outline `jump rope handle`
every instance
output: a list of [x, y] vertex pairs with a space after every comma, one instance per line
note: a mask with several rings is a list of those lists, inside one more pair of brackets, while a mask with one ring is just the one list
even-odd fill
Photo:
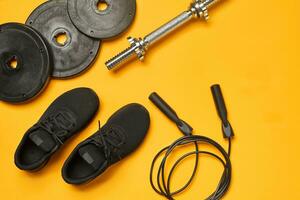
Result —
[[227, 115], [227, 111], [224, 99], [220, 85], [216, 84], [216, 85], [211, 86], [211, 90], [218, 114], [222, 122], [222, 126], [223, 134], [224, 138], [230, 138], [234, 136], [233, 130], [228, 120]]
[[[149, 97], [150, 101], [164, 113], [171, 121], [175, 123], [181, 132], [185, 135], [192, 135], [193, 128], [187, 123], [181, 119], [179, 117], [174, 109], [163, 99], [155, 92], [153, 92]], [[219, 116], [222, 122], [222, 130], [224, 138], [231, 138], [235, 135], [234, 134], [232, 127], [228, 120], [227, 115], [227, 111], [225, 103], [220, 85], [216, 84], [216, 85], [211, 86], [211, 90], [216, 107]]]
[[150, 101], [164, 113], [171, 121], [175, 123], [181, 132], [185, 135], [191, 135], [193, 130], [193, 128], [187, 123], [179, 118], [175, 110], [165, 101], [155, 92], [149, 96]]

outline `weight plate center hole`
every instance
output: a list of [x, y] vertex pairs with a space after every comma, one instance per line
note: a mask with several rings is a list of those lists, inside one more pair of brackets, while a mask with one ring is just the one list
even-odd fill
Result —
[[98, 11], [102, 12], [107, 10], [109, 6], [109, 4], [104, 0], [99, 0], [97, 3], [97, 7]]
[[57, 33], [54, 37], [54, 41], [60, 46], [65, 46], [67, 43], [69, 39], [67, 33], [65, 32], [60, 32], [62, 33]]
[[12, 56], [9, 60], [8, 58], [7, 64], [6, 62], [8, 68], [11, 70], [16, 70], [18, 66], [18, 61], [16, 56]]

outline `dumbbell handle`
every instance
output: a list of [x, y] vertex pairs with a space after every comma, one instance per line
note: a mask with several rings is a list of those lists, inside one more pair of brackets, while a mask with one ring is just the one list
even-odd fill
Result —
[[142, 38], [135, 38], [129, 37], [128, 39], [130, 46], [126, 49], [107, 61], [105, 64], [109, 70], [117, 69], [121, 64], [128, 60], [135, 55], [138, 59], [142, 61], [144, 59], [146, 52], [151, 45], [162, 38], [189, 21], [193, 18], [198, 18], [207, 20], [209, 17], [208, 13], [208, 9], [218, 2], [220, 0], [193, 0], [193, 1], [188, 10], [183, 11], [179, 15], [150, 33], [146, 37]]

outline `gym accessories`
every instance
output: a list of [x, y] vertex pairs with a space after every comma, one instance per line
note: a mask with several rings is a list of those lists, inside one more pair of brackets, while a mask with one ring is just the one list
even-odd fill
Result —
[[56, 99], [49, 107], [37, 123], [26, 132], [19, 145], [15, 153], [15, 165], [22, 170], [35, 171], [44, 167], [50, 158], [64, 143], [64, 142], [84, 128], [91, 120], [97, 112], [99, 105], [99, 98], [93, 90], [86, 88], [77, 88], [65, 93]]
[[21, 103], [32, 99], [38, 95], [47, 85], [51, 71], [51, 57], [46, 44], [41, 36], [33, 29], [25, 25], [17, 23], [9, 23], [0, 25], [0, 96], [0, 100], [12, 103]]
[[102, 39], [112, 38], [124, 32], [132, 23], [134, 19], [136, 11], [136, 0], [51, 0], [42, 4], [35, 9], [28, 18], [25, 25], [17, 23], [12, 23], [0, 25], [0, 67], [0, 100], [12, 103], [21, 103], [32, 99], [38, 95], [44, 89], [48, 82], [51, 75], [56, 78], [70, 78], [80, 74], [84, 71], [93, 63], [97, 56]]
[[80, 31], [89, 36], [100, 39], [105, 39], [114, 37], [120, 34], [126, 30], [131, 24], [135, 16], [136, 10], [136, 0], [68, 0], [68, 9], [69, 15], [71, 19], [74, 24]]
[[88, 182], [94, 179], [101, 174], [108, 168], [115, 163], [119, 161], [137, 149], [144, 139], [149, 128], [150, 120], [148, 111], [142, 106], [138, 104], [129, 104], [121, 109], [111, 116], [106, 124], [100, 129], [100, 123], [99, 126], [99, 130], [93, 135], [78, 145], [74, 150], [66, 161], [62, 169], [62, 175], [65, 181], [70, 184], [80, 184]]
[[207, 10], [220, 0], [194, 0], [189, 9], [178, 16], [172, 20], [151, 33], [144, 38], [145, 39], [139, 38], [133, 38], [129, 37], [128, 40], [131, 46], [125, 50], [108, 61], [106, 63], [107, 68], [110, 70], [116, 69], [121, 63], [126, 61], [134, 55], [140, 60], [142, 61], [149, 47], [157, 41], [171, 32], [182, 25], [189, 21], [193, 18], [199, 18], [203, 19], [208, 20], [209, 16]]
[[[196, 174], [199, 161], [199, 155], [204, 154], [214, 157], [222, 163], [224, 168], [224, 171], [216, 190], [206, 199], [209, 200], [218, 200], [222, 198], [228, 190], [231, 180], [232, 167], [230, 159], [231, 147], [231, 140], [233, 136], [233, 131], [227, 119], [227, 112], [219, 84], [211, 87], [211, 88], [218, 113], [222, 121], [222, 128], [224, 136], [229, 142], [228, 152], [219, 144], [210, 138], [198, 135], [192, 135], [193, 128], [187, 123], [180, 119], [174, 110], [156, 93], [151, 94], [149, 98], [168, 118], [176, 124], [181, 132], [185, 135], [177, 140], [169, 146], [162, 149], [155, 157], [152, 163], [150, 173], [150, 183], [155, 192], [165, 197], [170, 200], [175, 200], [174, 196], [184, 191], [191, 183]], [[172, 192], [170, 187], [172, 176], [175, 170], [182, 161], [188, 157], [192, 156], [195, 155], [195, 164], [190, 178], [186, 184], [181, 188]], [[195, 145], [195, 151], [190, 152], [185, 154], [178, 159], [172, 167], [168, 174], [166, 167], [167, 160], [174, 150], [187, 145]], [[201, 144], [206, 144], [212, 146], [220, 153], [222, 157], [214, 153], [202, 150], [198, 150]], [[153, 179], [154, 168], [157, 161], [160, 156], [163, 157], [159, 167], [156, 180], [157, 180], [157, 184], [155, 186]]]
[[27, 25], [31, 26], [41, 33], [48, 42], [53, 55], [53, 71], [52, 76], [58, 78], [65, 78], [74, 76], [79, 74], [89, 67], [96, 57], [99, 49], [100, 40], [96, 40], [85, 35], [78, 31], [71, 21], [67, 11], [67, 0], [52, 0], [44, 3], [35, 9], [28, 18], [26, 22]]

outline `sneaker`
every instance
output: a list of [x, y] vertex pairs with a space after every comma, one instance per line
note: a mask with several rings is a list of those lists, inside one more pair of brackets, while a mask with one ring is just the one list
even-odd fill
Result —
[[142, 106], [138, 104], [129, 104], [121, 109], [111, 116], [107, 123], [100, 129], [100, 124], [99, 126], [99, 130], [93, 135], [78, 145], [66, 161], [62, 169], [62, 175], [65, 181], [70, 184], [80, 184], [88, 182], [94, 179], [101, 174], [108, 168], [115, 163], [121, 160], [133, 152], [143, 141], [149, 128], [150, 120], [148, 111]]
[[44, 167], [50, 158], [67, 140], [85, 127], [92, 119], [98, 110], [99, 104], [99, 98], [93, 90], [86, 88], [79, 88], [67, 92], [60, 96], [53, 102], [42, 116], [39, 121], [26, 132], [15, 153], [15, 163], [18, 168], [22, 170], [35, 171]]

